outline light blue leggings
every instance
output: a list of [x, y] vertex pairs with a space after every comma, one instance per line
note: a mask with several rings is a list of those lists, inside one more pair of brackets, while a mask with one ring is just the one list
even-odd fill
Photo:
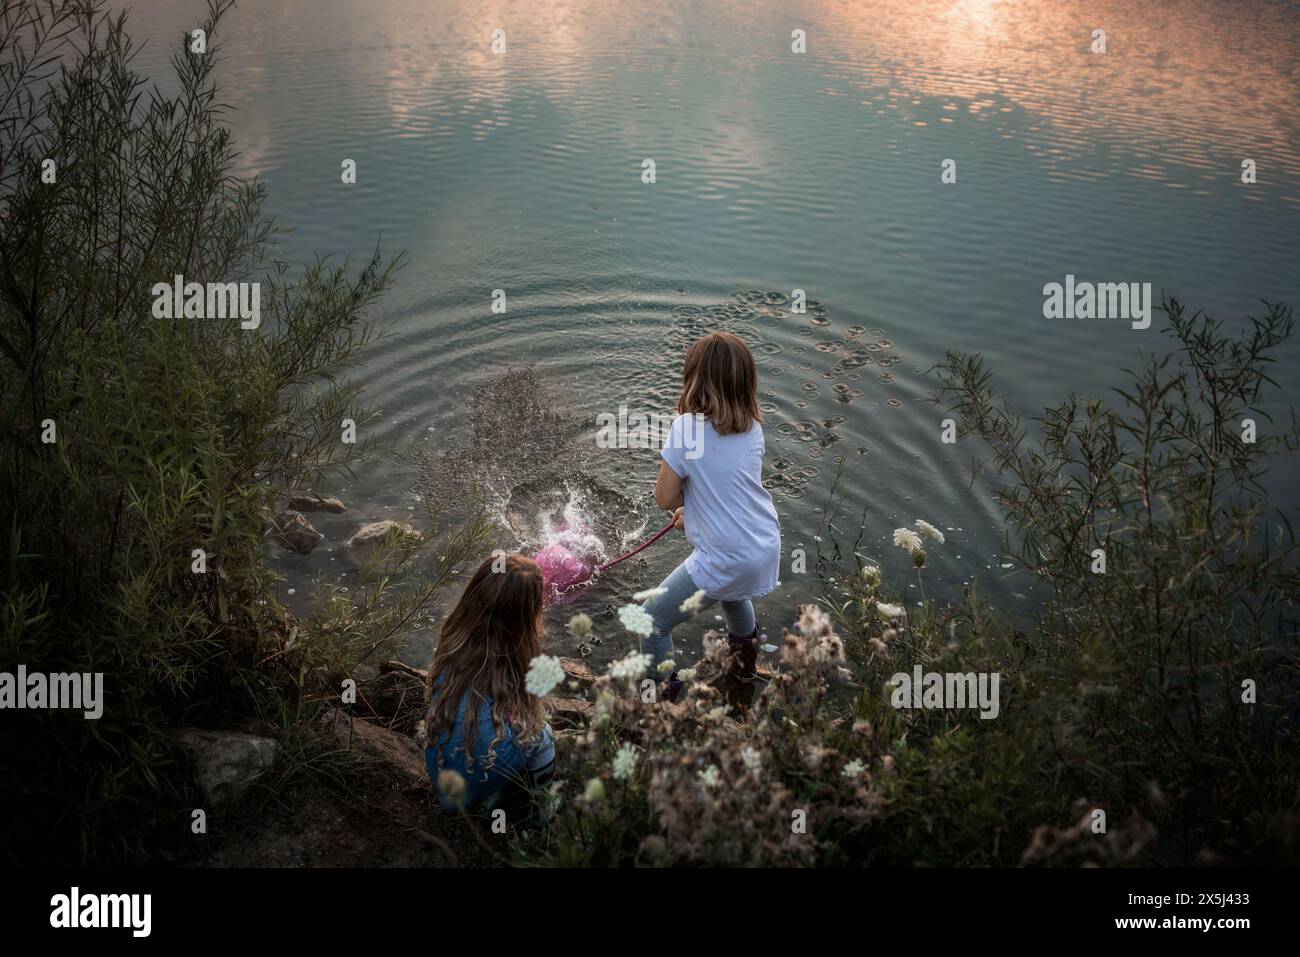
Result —
[[[650, 637], [642, 641], [641, 651], [653, 655], [654, 666], [671, 657], [673, 650], [671, 631], [677, 625], [692, 617], [692, 611], [681, 611], [681, 605], [699, 590], [683, 562], [659, 586], [663, 593], [648, 599], [641, 608], [652, 617], [654, 624]], [[745, 600], [724, 600], [720, 602], [727, 629], [734, 635], [744, 637], [752, 635], [757, 628], [752, 602]], [[718, 600], [705, 596], [700, 608], [710, 607]]]

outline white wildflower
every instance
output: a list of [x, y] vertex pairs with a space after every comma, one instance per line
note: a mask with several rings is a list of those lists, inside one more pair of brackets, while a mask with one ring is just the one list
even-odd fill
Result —
[[887, 619], [894, 619], [902, 617], [905, 613], [905, 609], [901, 605], [881, 602], [876, 603], [876, 610], [881, 617]]
[[557, 815], [564, 801], [564, 796], [561, 790], [564, 782], [556, 781], [541, 795], [543, 807], [547, 810], [547, 818], [552, 818]]
[[860, 760], [855, 759], [844, 766], [841, 773], [844, 778], [854, 778], [862, 774], [865, 769], [864, 763]]
[[587, 782], [584, 794], [584, 799], [589, 803], [595, 803], [605, 798], [606, 794], [604, 783], [600, 778], [593, 778]]
[[649, 860], [659, 862], [665, 860], [667, 856], [667, 843], [659, 834], [651, 834], [643, 838], [640, 845], [641, 850]]
[[455, 770], [446, 769], [439, 772], [437, 782], [438, 789], [449, 801], [458, 806], [463, 803], [466, 792], [466, 783], [464, 777]]
[[666, 659], [657, 665], [657, 670], [660, 675], [670, 675], [675, 667], [675, 661], [672, 659]]
[[655, 587], [655, 588], [644, 590], [633, 595], [633, 600], [637, 602], [644, 602], [657, 597], [666, 593], [668, 589], [661, 587]]
[[686, 682], [694, 680], [697, 674], [697, 670], [694, 668], [690, 668], [686, 669], [683, 669], [678, 672], [678, 679], [683, 682]]
[[922, 547], [922, 542], [920, 537], [910, 529], [904, 527], [895, 529], [893, 533], [893, 542], [895, 546], [911, 551], [915, 551]]
[[868, 585], [875, 586], [879, 585], [881, 581], [881, 569], [876, 565], [865, 565], [861, 570], [861, 576]]
[[653, 629], [653, 618], [638, 605], [634, 604], [628, 604], [619, 608], [618, 613], [621, 623], [626, 630], [643, 638], [649, 637]]
[[624, 743], [615, 754], [613, 761], [613, 775], [616, 780], [628, 780], [633, 776], [638, 760], [638, 756], [635, 745], [629, 743]]
[[709, 788], [717, 788], [721, 783], [721, 778], [719, 770], [717, 766], [712, 765], [698, 772], [698, 777], [702, 784]]
[[624, 680], [635, 681], [643, 677], [654, 661], [650, 654], [633, 652], [610, 665], [609, 675], [616, 680]]
[[526, 677], [526, 689], [530, 694], [541, 697], [547, 695], [565, 679], [565, 672], [558, 657], [546, 655], [540, 655], [532, 659]]
[[706, 596], [704, 590], [698, 590], [691, 596], [684, 601], [679, 607], [680, 613], [696, 614], [701, 610]]
[[582, 638], [590, 634], [592, 627], [592, 620], [588, 615], [580, 613], [572, 616], [568, 624], [569, 631], [578, 638]]
[[833, 755], [833, 752], [828, 748], [813, 744], [810, 744], [804, 748], [804, 758], [805, 762], [810, 769], [814, 771], [818, 771], [822, 770]]
[[747, 768], [752, 772], [756, 772], [760, 770], [762, 761], [761, 753], [750, 745], [741, 750], [741, 757]]
[[612, 723], [614, 719], [613, 709], [618, 699], [611, 691], [601, 691], [598, 695], [594, 707], [592, 722], [592, 727], [605, 727]]
[[933, 540], [940, 544], [945, 542], [944, 534], [938, 528], [923, 520], [917, 519], [914, 524], [920, 529], [921, 535], [924, 538]]
[[829, 635], [833, 629], [828, 615], [814, 604], [804, 604], [799, 607], [800, 614], [794, 625], [802, 635], [810, 637]]

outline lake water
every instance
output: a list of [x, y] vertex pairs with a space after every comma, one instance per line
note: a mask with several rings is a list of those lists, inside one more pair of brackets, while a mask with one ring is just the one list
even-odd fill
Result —
[[[1010, 400], [1028, 415], [1072, 390], [1104, 396], [1147, 351], [1165, 347], [1159, 313], [1146, 331], [1122, 321], [1043, 319], [1043, 286], [1071, 274], [1088, 281], [1145, 282], [1228, 319], [1258, 311], [1260, 298], [1300, 303], [1300, 154], [1296, 102], [1300, 25], [1294, 4], [1205, 0], [1171, 3], [962, 0], [827, 2], [443, 2], [332, 0], [296, 3], [245, 0], [224, 25], [222, 88], [243, 153], [240, 172], [268, 183], [270, 213], [294, 230], [279, 250], [290, 261], [325, 254], [366, 259], [377, 244], [411, 258], [381, 309], [400, 324], [357, 371], [384, 414], [383, 437], [417, 438], [439, 470], [475, 470], [517, 517], [558, 490], [578, 488], [613, 552], [661, 525], [650, 498], [657, 452], [596, 446], [598, 413], [672, 411], [684, 346], [708, 329], [731, 328], [751, 342], [760, 366], [771, 484], [788, 549], [849, 553], [866, 509], [861, 550], [904, 585], [890, 531], [921, 517], [947, 530], [948, 544], [931, 549], [925, 587], [933, 597], [972, 580], [1006, 606], [1024, 606], [1026, 585], [1000, 566], [1001, 522], [984, 479], [968, 484], [972, 444], [942, 445], [929, 368], [952, 349], [982, 352]], [[299, 594], [312, 572], [355, 567], [340, 542], [363, 520], [410, 515], [430, 476], [393, 466], [362, 471], [336, 489], [351, 507], [347, 515], [312, 517], [330, 540], [310, 557], [282, 560]], [[551, 617], [588, 610], [608, 636], [616, 623], [604, 615], [636, 590], [653, 586], [688, 552], [679, 535], [659, 544]], [[161, 70], [168, 42], [197, 23], [202, 3], [152, 0], [130, 4], [145, 70]], [[821, 586], [810, 569], [759, 604], [764, 627], [775, 632]], [[1281, 505], [1295, 506], [1295, 470], [1273, 476]], [[827, 529], [827, 498], [842, 464], [833, 529]], [[1292, 342], [1280, 370], [1285, 387], [1300, 355]], [[789, 295], [806, 289], [810, 311], [791, 315]], [[713, 613], [678, 634], [692, 648]], [[357, 161], [357, 184], [340, 183], [342, 160]], [[1256, 162], [1258, 183], [1240, 183], [1242, 159]], [[792, 30], [806, 30], [807, 53], [792, 53]], [[428, 654], [429, 632], [413, 638], [412, 657]], [[1106, 30], [1106, 53], [1089, 50], [1095, 28]], [[491, 312], [493, 289], [506, 291], [507, 312]], [[641, 182], [644, 159], [656, 161], [656, 183]], [[957, 183], [940, 182], [945, 159], [955, 161]], [[573, 644], [555, 627], [552, 648], [571, 653]], [[505, 30], [505, 54], [490, 50], [495, 29]]]

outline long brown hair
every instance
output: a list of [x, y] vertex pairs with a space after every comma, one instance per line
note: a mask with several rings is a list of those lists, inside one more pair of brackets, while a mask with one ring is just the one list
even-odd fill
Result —
[[474, 758], [479, 714], [484, 701], [490, 697], [495, 735], [489, 746], [487, 768], [494, 764], [496, 745], [506, 737], [508, 724], [519, 738], [526, 740], [540, 735], [545, 723], [541, 700], [526, 691], [525, 680], [530, 663], [542, 650], [543, 575], [538, 565], [529, 558], [516, 554], [485, 559], [472, 575], [451, 612], [444, 619], [430, 670], [431, 698], [426, 727], [430, 746], [455, 727], [461, 699], [470, 693], [462, 731], [468, 763]]
[[679, 414], [700, 413], [710, 420], [719, 435], [747, 433], [755, 421], [763, 422], [757, 400], [757, 372], [752, 353], [742, 340], [729, 332], [714, 332], [694, 342], [686, 354], [683, 375], [683, 388], [677, 404]]

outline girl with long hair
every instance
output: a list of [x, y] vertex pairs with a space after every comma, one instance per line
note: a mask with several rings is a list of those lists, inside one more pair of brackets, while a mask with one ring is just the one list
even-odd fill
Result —
[[543, 577], [535, 562], [518, 554], [486, 559], [471, 576], [453, 610], [445, 617], [430, 671], [430, 705], [426, 721], [428, 769], [444, 809], [482, 813], [505, 806], [510, 824], [537, 819], [534, 793], [551, 778], [555, 756], [554, 740], [540, 700], [526, 689], [526, 677], [531, 661], [542, 652]]

